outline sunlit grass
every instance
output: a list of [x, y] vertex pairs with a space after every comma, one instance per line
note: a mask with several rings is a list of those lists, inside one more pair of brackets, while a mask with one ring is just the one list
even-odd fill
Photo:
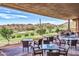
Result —
[[[17, 38], [17, 34], [15, 35], [16, 37], [12, 39], [11, 37], [10, 41], [10, 44], [14, 44], [22, 42], [21, 41], [21, 40], [29, 38], [32, 38], [33, 40], [37, 40], [43, 36], [41, 35], [39, 35], [35, 33], [32, 37], [32, 35], [27, 36], [23, 36], [25, 35], [23, 34], [22, 33], [20, 38]], [[0, 35], [0, 46], [3, 46], [7, 44], [9, 42], [7, 40]], [[57, 34], [55, 33], [49, 33], [47, 34], [42, 35], [44, 36], [52, 36]]]

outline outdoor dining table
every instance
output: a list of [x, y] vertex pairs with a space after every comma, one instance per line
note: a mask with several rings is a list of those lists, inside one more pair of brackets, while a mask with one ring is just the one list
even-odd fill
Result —
[[79, 40], [79, 37], [60, 37], [60, 40], [62, 40], [66, 41], [66, 45], [69, 41], [69, 43], [73, 40]]
[[32, 42], [34, 40], [30, 38], [26, 38], [28, 39], [24, 39], [21, 41], [27, 41]]
[[52, 51], [55, 50], [59, 50], [59, 46], [56, 44], [42, 44], [41, 48], [39, 48], [43, 50], [43, 54], [44, 56], [44, 51], [47, 50], [51, 51], [52, 49]]
[[26, 41], [30, 43], [28, 44], [34, 45], [32, 44], [33, 40], [32, 38], [25, 38], [27, 39], [23, 39], [22, 41]]

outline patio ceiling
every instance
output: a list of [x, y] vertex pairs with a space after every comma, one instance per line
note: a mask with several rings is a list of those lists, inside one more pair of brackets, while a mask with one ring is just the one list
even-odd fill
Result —
[[3, 3], [1, 4], [0, 5], [1, 6], [3, 6], [15, 9], [22, 10], [28, 12], [34, 13], [47, 16], [52, 17], [63, 19], [71, 19], [78, 18], [79, 16], [79, 4], [77, 3], [68, 3], [70, 4], [62, 3]]

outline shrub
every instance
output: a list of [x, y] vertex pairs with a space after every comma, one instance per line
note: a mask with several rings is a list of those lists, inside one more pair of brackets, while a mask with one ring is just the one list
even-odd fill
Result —
[[37, 33], [41, 35], [45, 34], [46, 33], [46, 29], [40, 29], [36, 31], [38, 32]]
[[48, 32], [45, 33], [48, 34]]
[[15, 35], [13, 35], [12, 38], [15, 38]]
[[58, 33], [60, 30], [59, 28], [55, 28], [57, 29], [54, 31]]
[[34, 33], [29, 34], [33, 36], [34, 36]]
[[51, 32], [54, 33], [54, 31]]
[[19, 34], [18, 33], [17, 38], [21, 38], [21, 36], [23, 35]]
[[30, 35], [28, 34], [28, 32], [26, 35], [25, 33], [25, 37]]

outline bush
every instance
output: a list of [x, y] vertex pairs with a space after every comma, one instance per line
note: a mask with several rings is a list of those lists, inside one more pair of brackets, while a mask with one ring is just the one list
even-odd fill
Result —
[[12, 38], [15, 38], [15, 35], [13, 35]]
[[46, 33], [46, 29], [40, 29], [36, 31], [38, 32], [37, 33], [41, 35], [45, 34]]
[[18, 33], [17, 38], [21, 38], [21, 36], [23, 35], [19, 34]]
[[48, 34], [48, 32], [45, 33]]
[[32, 36], [34, 36], [34, 33], [29, 34]]
[[25, 38], [27, 36], [29, 36], [29, 34], [25, 34]]
[[54, 31], [51, 32], [54, 33]]
[[57, 29], [54, 31], [58, 33], [60, 30], [59, 28], [55, 28]]

